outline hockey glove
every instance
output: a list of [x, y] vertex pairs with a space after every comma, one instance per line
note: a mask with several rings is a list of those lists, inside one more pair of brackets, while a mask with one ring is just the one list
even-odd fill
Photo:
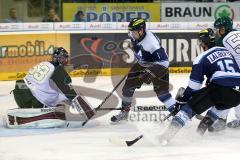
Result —
[[178, 89], [178, 91], [175, 97], [176, 102], [175, 106], [174, 111], [170, 112], [174, 114], [172, 115], [175, 115], [180, 111], [182, 106], [183, 106], [187, 103], [188, 99], [184, 97], [185, 88], [181, 87]]
[[174, 109], [170, 111], [172, 115], [173, 116], [174, 116], [181, 110], [181, 106], [180, 105], [176, 105]]
[[176, 107], [180, 106], [180, 107], [186, 104], [188, 100], [184, 97], [178, 97], [176, 100]]
[[188, 101], [184, 101], [186, 100], [182, 97], [178, 97], [176, 100], [176, 102], [175, 106], [172, 110], [168, 110], [171, 112], [172, 116], [175, 116], [187, 102]]
[[152, 74], [150, 70], [149, 69], [145, 69], [142, 74], [141, 74], [139, 78], [140, 78], [140, 79], [143, 83], [150, 84], [152, 80], [152, 75], [150, 74]]
[[149, 66], [147, 67], [146, 68], [140, 76], [141, 76], [141, 79], [143, 83], [149, 84], [151, 83], [153, 79], [160, 79], [165, 75], [167, 74], [168, 70], [168, 69], [163, 66], [159, 64], [144, 64], [145, 66]]

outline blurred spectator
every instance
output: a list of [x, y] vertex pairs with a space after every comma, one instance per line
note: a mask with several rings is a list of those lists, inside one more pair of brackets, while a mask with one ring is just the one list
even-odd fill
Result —
[[[97, 0], [63, 0], [64, 3], [68, 2], [67, 3], [69, 2], [74, 3], [96, 3], [101, 1]], [[108, 1], [109, 1], [110, 0], [108, 0]]]
[[86, 22], [85, 16], [83, 11], [80, 10], [78, 11], [77, 12], [74, 16], [74, 18], [73, 22]]
[[4, 19], [3, 22], [4, 23], [21, 23], [22, 21], [17, 18], [17, 12], [16, 8], [10, 8], [9, 13], [9, 18]]
[[215, 0], [212, 2], [228, 2], [225, 0]]
[[[227, 2], [227, 0], [196, 0], [196, 2]], [[230, 0], [228, 0], [228, 1], [229, 1]]]
[[55, 9], [51, 8], [48, 10], [48, 15], [47, 16], [43, 18], [42, 22], [60, 22], [60, 18], [58, 16], [55, 11]]

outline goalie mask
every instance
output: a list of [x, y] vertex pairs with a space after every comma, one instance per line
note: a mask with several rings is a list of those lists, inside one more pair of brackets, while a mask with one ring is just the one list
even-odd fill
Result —
[[203, 47], [204, 51], [211, 48], [215, 46], [215, 34], [213, 30], [214, 29], [209, 28], [208, 29], [202, 30], [199, 32], [198, 38], [199, 44]]
[[140, 41], [145, 37], [146, 31], [146, 24], [144, 19], [140, 18], [135, 18], [131, 20], [128, 26], [128, 31], [129, 29], [128, 36], [134, 40]]
[[63, 66], [67, 64], [68, 62], [68, 53], [64, 48], [60, 47], [58, 48], [54, 51], [54, 52], [52, 56], [52, 61], [57, 64], [59, 65], [63, 65]]

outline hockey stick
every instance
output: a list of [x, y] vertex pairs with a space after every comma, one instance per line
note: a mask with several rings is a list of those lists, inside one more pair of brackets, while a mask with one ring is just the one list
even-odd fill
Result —
[[122, 108], [100, 108], [97, 110], [104, 110], [102, 111], [107, 110], [111, 110], [109, 111], [114, 110], [122, 110]]
[[[109, 140], [114, 144], [121, 146], [126, 146], [130, 147], [131, 146], [143, 138], [145, 136], [142, 134], [132, 140], [128, 141], [123, 140], [119, 138], [113, 138]], [[182, 86], [180, 89], [179, 87], [177, 94], [176, 93], [175, 99], [176, 99], [181, 96], [183, 95], [185, 89]], [[161, 120], [159, 121], [162, 122], [163, 122], [172, 116], [174, 116], [176, 114], [176, 110], [174, 110], [171, 112], [165, 117]]]
[[129, 147], [136, 143], [137, 142], [141, 139], [142, 139], [144, 135], [142, 134], [133, 140], [128, 141], [124, 141], [119, 138], [115, 137], [116, 138], [110, 138], [110, 142], [119, 146], [125, 146]]
[[201, 121], [202, 119], [203, 121], [204, 116], [200, 115], [202, 114], [198, 114], [194, 117], [197, 119]]
[[[122, 139], [117, 137], [113, 138], [110, 138], [110, 142], [119, 146], [125, 146], [129, 147], [133, 145], [144, 137], [144, 135], [142, 134], [132, 140], [127, 140], [129, 141], [122, 140]], [[172, 112], [170, 113], [159, 122], [163, 122], [169, 118], [174, 115], [174, 112]]]
[[[95, 111], [98, 111], [106, 101], [113, 93], [120, 85], [125, 79], [127, 76], [126, 74], [113, 89], [105, 98], [100, 105], [96, 108], [95, 107]], [[82, 127], [83, 126], [94, 116], [91, 117], [82, 123]]]
[[[135, 105], [134, 110], [131, 111], [137, 112], [152, 111], [167, 111], [167, 110], [164, 105], [160, 105], [158, 106], [136, 106]], [[122, 108], [100, 108], [97, 110], [104, 110], [102, 111], [107, 110], [111, 110], [109, 111], [114, 110], [122, 110]], [[155, 107], [157, 108], [154, 108]]]

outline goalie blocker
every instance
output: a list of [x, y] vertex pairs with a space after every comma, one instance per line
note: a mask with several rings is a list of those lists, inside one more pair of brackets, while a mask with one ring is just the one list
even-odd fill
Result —
[[[21, 128], [49, 128], [66, 127], [68, 123], [67, 117], [65, 114], [65, 110], [66, 104], [60, 104], [56, 106], [58, 107], [41, 108], [33, 109], [25, 108], [21, 108], [11, 109], [7, 111], [7, 114], [5, 118], [5, 124], [7, 128], [12, 128], [16, 129]], [[77, 115], [81, 116], [81, 121], [85, 121], [89, 119], [95, 115], [95, 109], [91, 107], [90, 106], [82, 97], [78, 95], [72, 101], [72, 106], [69, 107], [72, 108], [77, 111]]]
[[91, 118], [95, 115], [96, 111], [96, 110], [89, 105], [84, 98], [79, 95], [75, 97], [72, 101], [72, 107], [78, 111], [78, 112], [84, 116], [84, 121], [85, 121]]

